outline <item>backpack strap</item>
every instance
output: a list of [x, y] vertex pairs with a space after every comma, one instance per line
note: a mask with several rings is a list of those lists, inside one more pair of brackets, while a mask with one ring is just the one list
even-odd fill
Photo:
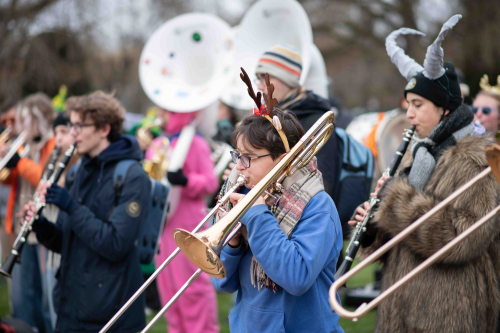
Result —
[[80, 166], [81, 166], [81, 161], [78, 161], [74, 166], [70, 168], [67, 174], [66, 181], [66, 183], [65, 183], [68, 189], [70, 189], [74, 182], [75, 178]]
[[137, 162], [136, 160], [126, 159], [120, 161], [116, 164], [113, 176], [113, 187], [115, 191], [115, 197], [114, 206], [117, 206], [119, 201], [124, 183], [129, 170], [132, 165]]

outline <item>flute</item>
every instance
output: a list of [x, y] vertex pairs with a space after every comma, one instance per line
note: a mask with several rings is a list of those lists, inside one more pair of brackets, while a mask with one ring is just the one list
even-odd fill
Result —
[[[365, 217], [362, 221], [357, 222], [355, 231], [346, 250], [346, 255], [341, 265], [334, 276], [337, 279], [349, 271], [352, 265], [354, 259], [359, 249], [367, 231], [367, 227], [373, 217], [374, 208], [379, 204], [380, 200], [376, 197], [371, 197], [369, 201], [369, 208]], [[383, 175], [391, 177], [395, 174], [399, 166], [408, 147], [415, 130], [415, 126], [411, 126], [409, 129], [405, 130], [403, 139], [394, 156], [389, 168], [387, 168]]]
[[[0, 274], [10, 278], [13, 269], [16, 262], [20, 262], [20, 257], [22, 249], [32, 229], [33, 223], [38, 220], [38, 219], [46, 205], [44, 202], [40, 202], [40, 198], [36, 195], [34, 202], [37, 211], [33, 217], [25, 217], [20, 231], [13, 245], [11, 252], [6, 260], [2, 265], [0, 269]], [[65, 153], [65, 155], [59, 163], [57, 169], [54, 171], [54, 165], [51, 166], [52, 171], [49, 170], [50, 164], [49, 165], [44, 176], [49, 176], [48, 180], [50, 183], [54, 183], [58, 181], [65, 169], [76, 148], [76, 144], [72, 144]], [[50, 162], [55, 163], [57, 159], [52, 154]]]

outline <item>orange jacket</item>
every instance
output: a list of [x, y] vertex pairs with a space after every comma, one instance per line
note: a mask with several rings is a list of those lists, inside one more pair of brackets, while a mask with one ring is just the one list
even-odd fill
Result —
[[29, 181], [34, 187], [37, 187], [41, 179], [45, 162], [52, 152], [55, 146], [55, 137], [52, 137], [44, 146], [41, 150], [40, 161], [41, 162], [37, 163], [28, 158], [21, 158], [16, 167], [11, 169], [10, 175], [5, 182], [6, 184], [10, 184], [10, 191], [7, 204], [7, 208], [5, 220], [5, 229], [8, 234], [12, 234], [15, 202], [18, 193], [18, 175]]

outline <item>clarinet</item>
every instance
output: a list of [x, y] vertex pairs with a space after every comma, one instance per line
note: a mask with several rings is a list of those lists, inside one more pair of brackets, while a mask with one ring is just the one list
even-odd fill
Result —
[[[33, 217], [25, 217], [20, 231], [13, 245], [11, 252], [6, 260], [2, 265], [0, 269], [0, 274], [10, 278], [13, 269], [16, 262], [20, 262], [20, 257], [22, 249], [25, 244], [34, 224], [38, 219], [46, 205], [44, 202], [40, 202], [39, 196], [35, 196], [34, 201], [36, 212]], [[64, 156], [58, 165], [57, 169], [53, 168], [58, 156], [54, 157], [55, 153], [51, 157], [50, 161], [53, 164], [50, 171], [50, 162], [44, 175], [48, 177], [48, 182], [55, 183], [59, 180], [75, 150], [75, 144], [72, 144], [66, 151]]]
[[61, 148], [55, 148], [52, 152], [51, 156], [47, 165], [47, 168], [44, 173], [42, 177], [42, 181], [47, 181], [52, 175], [55, 169], [55, 165], [59, 156], [61, 152]]
[[[346, 250], [346, 255], [340, 267], [334, 275], [335, 279], [339, 278], [349, 271], [352, 265], [354, 259], [360, 247], [361, 243], [365, 236], [367, 229], [367, 227], [373, 217], [374, 208], [379, 204], [380, 200], [376, 197], [371, 197], [369, 201], [369, 209], [363, 221], [358, 221], [356, 227], [355, 233], [354, 233]], [[415, 126], [411, 126], [409, 129], [405, 130], [403, 139], [398, 148], [394, 156], [390, 166], [382, 175], [392, 177], [396, 172], [408, 147], [415, 130]]]

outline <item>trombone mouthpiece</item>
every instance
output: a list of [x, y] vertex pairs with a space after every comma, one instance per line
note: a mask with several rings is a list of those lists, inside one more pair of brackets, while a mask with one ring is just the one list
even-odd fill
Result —
[[239, 186], [244, 185], [248, 183], [248, 179], [244, 176], [245, 175], [239, 174], [237, 179], [236, 182]]

